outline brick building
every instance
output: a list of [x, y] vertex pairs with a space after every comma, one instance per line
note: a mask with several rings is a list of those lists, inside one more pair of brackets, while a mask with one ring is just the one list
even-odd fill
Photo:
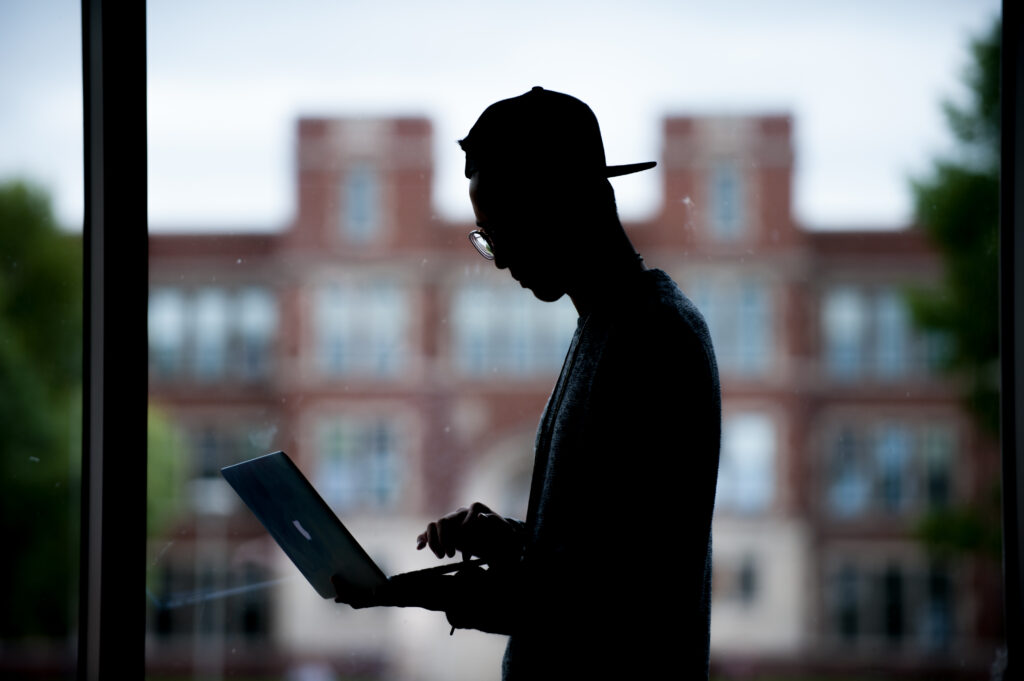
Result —
[[[429, 519], [477, 498], [510, 515], [523, 515], [531, 470], [533, 433], [576, 323], [570, 301], [542, 305], [476, 254], [466, 239], [473, 225], [438, 219], [431, 204], [432, 126], [423, 118], [390, 119], [303, 119], [298, 122], [296, 218], [276, 234], [153, 234], [150, 241], [150, 400], [182, 436], [186, 483], [173, 501], [181, 512], [152, 541], [149, 659], [152, 669], [238, 670], [328, 664], [340, 672], [403, 678], [473, 678], [497, 671], [500, 638], [459, 631], [460, 647], [436, 652], [448, 633], [441, 615], [400, 611], [355, 612], [319, 600], [307, 584], [293, 579], [264, 590], [241, 590], [288, 573], [287, 562], [220, 480], [218, 467], [274, 449], [287, 450], [388, 572], [430, 564], [412, 549], [412, 539]], [[723, 447], [716, 513], [712, 665], [721, 674], [963, 669], [972, 674], [990, 664], [998, 635], [998, 565], [982, 559], [933, 558], [913, 535], [924, 512], [982, 500], [996, 477], [997, 454], [961, 408], [954, 386], [935, 371], [944, 342], [913, 331], [902, 291], [938, 281], [941, 266], [917, 230], [819, 232], [795, 223], [791, 208], [793, 168], [792, 121], [788, 116], [670, 117], [664, 123], [662, 207], [652, 218], [625, 226], [649, 265], [665, 269], [704, 312], [711, 329], [723, 380]], [[228, 591], [226, 597], [193, 603], [176, 595]], [[651, 569], [671, 572], [671, 540]]]

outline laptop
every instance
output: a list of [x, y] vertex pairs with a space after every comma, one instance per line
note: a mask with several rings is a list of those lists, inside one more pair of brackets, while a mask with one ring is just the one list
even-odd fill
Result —
[[[335, 598], [336, 592], [330, 578], [337, 573], [354, 588], [370, 589], [386, 583], [388, 578], [366, 552], [285, 452], [278, 451], [222, 468], [222, 475], [319, 594], [325, 598]], [[419, 570], [416, 574], [453, 572], [481, 561], [468, 561]]]

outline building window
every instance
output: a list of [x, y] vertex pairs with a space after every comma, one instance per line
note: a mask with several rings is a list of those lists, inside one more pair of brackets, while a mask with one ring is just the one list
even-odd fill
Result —
[[396, 424], [391, 420], [380, 418], [363, 419], [344, 417], [322, 424], [318, 430], [319, 465], [317, 486], [327, 503], [337, 510], [392, 508], [398, 503], [401, 488], [399, 440]]
[[860, 619], [859, 617], [860, 603], [858, 575], [852, 566], [847, 565], [842, 568], [834, 579], [833, 589], [834, 593], [836, 630], [841, 638], [847, 641], [855, 640], [859, 632]]
[[833, 639], [845, 647], [886, 645], [894, 648], [940, 651], [951, 641], [954, 603], [952, 579], [948, 569], [938, 562], [923, 565], [892, 561], [879, 565], [867, 565], [854, 558], [843, 564], [826, 578], [827, 607], [830, 611], [828, 620]]
[[266, 289], [251, 287], [239, 292], [237, 304], [238, 355], [237, 370], [243, 379], [257, 379], [267, 377], [270, 372], [273, 336], [277, 325], [277, 312], [273, 297]]
[[695, 277], [690, 280], [688, 287], [694, 302], [704, 317], [711, 335], [719, 368], [723, 373], [738, 376], [755, 376], [764, 374], [770, 366], [773, 349], [772, 324], [772, 299], [766, 283], [754, 277]]
[[953, 628], [953, 588], [948, 569], [937, 563], [930, 566], [927, 575], [927, 586], [926, 605], [921, 616], [920, 636], [926, 648], [935, 651], [944, 650], [952, 640]]
[[874, 452], [878, 483], [878, 488], [876, 492], [877, 505], [887, 512], [901, 512], [915, 490], [911, 489], [913, 482], [910, 472], [911, 443], [908, 429], [899, 425], [885, 425], [880, 428], [876, 436]]
[[[265, 588], [251, 588], [269, 583], [272, 576], [265, 567], [247, 561], [243, 566], [229, 565], [220, 560], [213, 562], [196, 560], [185, 563], [164, 560], [157, 569], [152, 590], [147, 589], [150, 623], [148, 629], [164, 642], [172, 642], [176, 639], [185, 640], [199, 632], [221, 636], [231, 641], [260, 642], [270, 635], [270, 602], [272, 591]], [[207, 598], [204, 594], [228, 591], [231, 597]]]
[[933, 508], [945, 508], [951, 500], [951, 482], [953, 451], [953, 437], [949, 428], [938, 426], [930, 426], [925, 428], [922, 437], [922, 450], [926, 479], [926, 493], [928, 504]]
[[830, 454], [829, 479], [827, 490], [828, 505], [833, 515], [840, 517], [849, 517], [859, 515], [865, 511], [868, 505], [870, 489], [870, 483], [863, 456], [861, 442], [851, 428], [844, 428], [837, 435], [833, 441]]
[[834, 287], [824, 296], [822, 310], [822, 323], [824, 334], [824, 360], [828, 374], [843, 381], [862, 380], [869, 377], [881, 381], [894, 381], [910, 376], [936, 372], [943, 364], [948, 353], [948, 340], [944, 334], [914, 331], [908, 306], [899, 288], [891, 286], [868, 289], [852, 285]]
[[181, 379], [187, 374], [203, 383], [234, 377], [246, 381], [267, 379], [273, 362], [273, 342], [277, 324], [277, 306], [272, 293], [265, 288], [253, 286], [237, 292], [208, 286], [192, 293], [174, 288], [157, 288], [150, 295], [148, 315], [150, 362], [154, 377], [160, 380]]
[[711, 170], [709, 193], [710, 197], [710, 226], [713, 237], [719, 240], [730, 241], [738, 239], [742, 233], [743, 229], [745, 195], [742, 175], [738, 164], [734, 162], [722, 162], [715, 165]]
[[872, 513], [884, 515], [904, 515], [944, 506], [948, 503], [952, 493], [951, 487], [954, 444], [951, 430], [944, 425], [926, 424], [919, 426], [891, 422], [872, 427], [843, 426], [834, 433], [828, 448], [826, 495], [828, 509], [835, 518], [853, 518]]
[[863, 372], [868, 318], [866, 302], [861, 292], [851, 287], [843, 287], [830, 291], [826, 296], [824, 306], [824, 325], [826, 349], [826, 361], [830, 374], [840, 379], [851, 379], [858, 376]]
[[375, 167], [370, 162], [358, 162], [345, 172], [342, 181], [341, 222], [343, 234], [348, 241], [359, 244], [367, 243], [373, 239], [379, 228], [380, 186], [378, 174]]
[[167, 377], [179, 374], [184, 364], [186, 334], [185, 329], [185, 303], [181, 292], [175, 289], [157, 289], [150, 293], [148, 311], [148, 327], [150, 350], [150, 366], [156, 377]]
[[396, 376], [406, 363], [406, 330], [409, 315], [407, 295], [396, 283], [384, 281], [362, 283], [332, 283], [322, 288], [317, 295], [316, 318], [318, 344], [317, 355], [321, 369], [331, 376], [370, 376], [379, 378]]
[[714, 564], [713, 588], [713, 598], [717, 601], [736, 603], [745, 606], [750, 606], [757, 600], [759, 588], [759, 564], [753, 555], [748, 554], [739, 559], [716, 556]]
[[513, 288], [478, 284], [462, 288], [455, 292], [452, 302], [453, 335], [453, 362], [462, 374], [477, 375], [533, 376], [556, 372], [562, 363], [574, 332], [577, 316], [568, 301], [539, 305], [527, 293]]
[[206, 288], [199, 291], [195, 297], [193, 310], [195, 335], [194, 339], [195, 359], [193, 368], [196, 378], [203, 381], [217, 380], [225, 373], [228, 347], [228, 311], [226, 295], [222, 289]]
[[774, 423], [768, 415], [760, 413], [743, 413], [727, 417], [723, 425], [723, 438], [716, 495], [716, 504], [719, 509], [743, 513], [759, 513], [769, 509], [774, 499], [776, 481], [775, 477], [776, 437]]
[[896, 290], [882, 290], [875, 299], [876, 311], [876, 341], [875, 368], [878, 375], [885, 378], [895, 378], [904, 376], [908, 372], [910, 360], [909, 345], [911, 341], [911, 333], [907, 305]]

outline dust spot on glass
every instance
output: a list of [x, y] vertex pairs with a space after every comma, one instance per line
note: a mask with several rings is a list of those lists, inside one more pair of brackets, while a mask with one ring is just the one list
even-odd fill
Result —
[[679, 200], [685, 208], [685, 216], [683, 226], [684, 230], [694, 230], [693, 219], [693, 215], [696, 205], [692, 198], [688, 195]]
[[236, 264], [240, 264], [239, 265], [243, 263], [243, 258], [239, 258], [236, 260]]
[[39, 457], [33, 456], [29, 456], [28, 459], [30, 462], [37, 463], [40, 461]]

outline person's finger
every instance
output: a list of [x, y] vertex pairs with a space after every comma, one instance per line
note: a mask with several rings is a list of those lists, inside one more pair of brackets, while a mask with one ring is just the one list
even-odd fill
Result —
[[441, 545], [443, 554], [449, 557], [453, 556], [455, 552], [462, 544], [464, 540], [464, 533], [462, 529], [468, 509], [463, 508], [458, 511], [442, 518], [439, 522], [439, 532]]
[[442, 525], [443, 534], [441, 537], [441, 542], [444, 555], [448, 557], [452, 557], [457, 549], [463, 542], [464, 533], [460, 530], [463, 523], [464, 514], [461, 510], [458, 514], [446, 518]]
[[494, 512], [484, 504], [480, 502], [473, 502], [469, 509], [469, 516], [477, 516], [481, 514], [491, 514]]
[[427, 532], [425, 531], [417, 536], [416, 539], [417, 546], [417, 550], [422, 550], [426, 546], [427, 542]]
[[437, 558], [441, 558], [443, 556], [443, 552], [441, 548], [438, 525], [436, 522], [431, 522], [428, 527], [428, 545]]

